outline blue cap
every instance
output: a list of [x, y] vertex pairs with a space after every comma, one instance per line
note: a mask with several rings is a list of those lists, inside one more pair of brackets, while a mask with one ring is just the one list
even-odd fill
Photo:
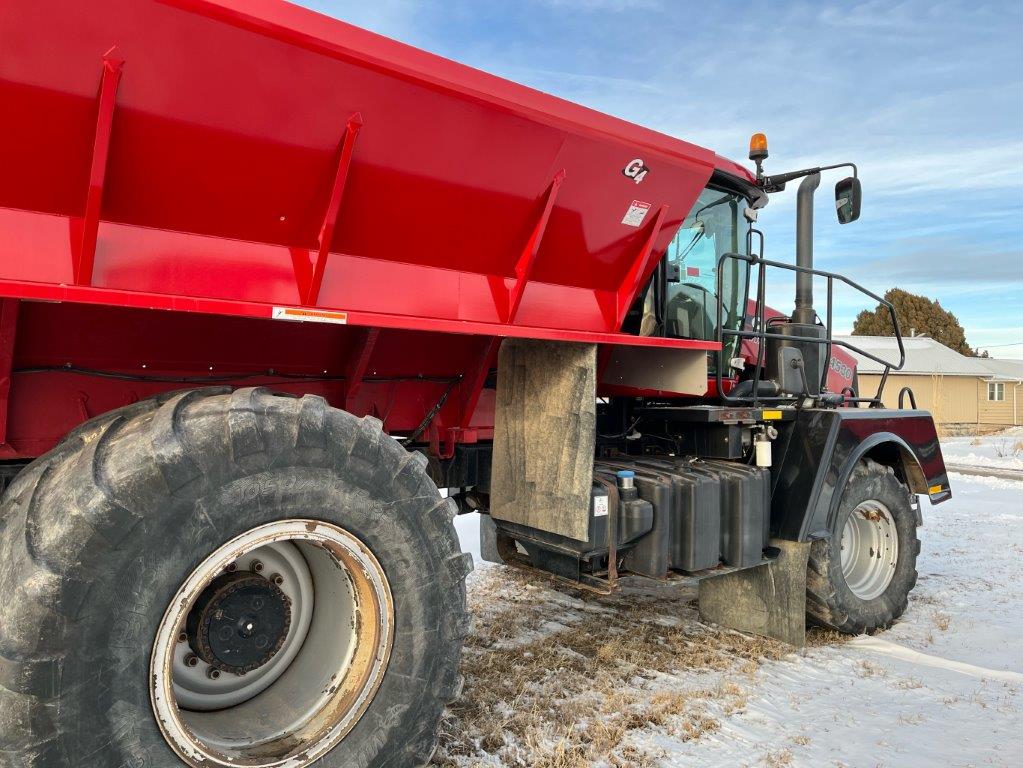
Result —
[[635, 472], [631, 470], [621, 470], [616, 473], [617, 478], [635, 478]]

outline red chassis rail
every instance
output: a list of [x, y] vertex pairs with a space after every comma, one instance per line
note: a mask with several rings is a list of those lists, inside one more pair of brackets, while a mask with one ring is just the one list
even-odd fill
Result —
[[[292, 392], [317, 392], [358, 414], [376, 414], [391, 432], [430, 435], [440, 451], [491, 435], [492, 391], [484, 387], [501, 338], [515, 337], [676, 348], [702, 354], [716, 345], [697, 341], [639, 338], [619, 333], [622, 320], [693, 202], [716, 169], [749, 179], [748, 172], [706, 150], [557, 99], [276, 0], [47, 0], [9, 0], [0, 16], [0, 99], [11, 118], [0, 124], [0, 339], [0, 458], [30, 457], [45, 451], [76, 422], [159, 391], [202, 383], [263, 383]], [[640, 186], [621, 172], [636, 157], [651, 168]], [[623, 216], [635, 201], [649, 207], [638, 223]]]

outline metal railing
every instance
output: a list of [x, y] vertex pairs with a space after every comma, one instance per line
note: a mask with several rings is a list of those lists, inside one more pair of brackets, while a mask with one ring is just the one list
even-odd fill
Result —
[[900, 391], [898, 395], [898, 405], [899, 409], [904, 409], [904, 399], [907, 395], [912, 409], [916, 410], [917, 406], [915, 398], [915, 395], [909, 386], [905, 386]]
[[[877, 363], [883, 368], [876, 395], [872, 397], [844, 397], [844, 403], [866, 403], [871, 407], [883, 407], [882, 395], [891, 370], [899, 370], [905, 365], [905, 349], [895, 310], [891, 303], [843, 275], [822, 270], [764, 259], [755, 254], [726, 253], [719, 257], [717, 265], [717, 304], [716, 313], [718, 350], [716, 354], [716, 384], [718, 394], [724, 402], [750, 404], [754, 407], [760, 404], [777, 404], [799, 401], [799, 395], [760, 395], [759, 388], [766, 358], [765, 339], [808, 342], [826, 346], [826, 353], [820, 383], [820, 392], [825, 393], [834, 345], [840, 346]], [[767, 273], [768, 267], [825, 278], [827, 282], [826, 337], [822, 339], [792, 336], [768, 332], [768, 323], [765, 317]], [[836, 280], [868, 297], [887, 309], [891, 319], [899, 352], [899, 363], [887, 361], [852, 344], [832, 337], [834, 284]], [[746, 262], [749, 267], [758, 266], [756, 311], [751, 328], [725, 329], [723, 321], [723, 266], [727, 260]], [[741, 352], [741, 339], [757, 339], [758, 349], [752, 391], [749, 396], [734, 397], [726, 393], [723, 386], [726, 349], [726, 339], [740, 339], [736, 352]], [[749, 277], [747, 274], [747, 293], [743, 303], [744, 313], [748, 302], [748, 287]]]

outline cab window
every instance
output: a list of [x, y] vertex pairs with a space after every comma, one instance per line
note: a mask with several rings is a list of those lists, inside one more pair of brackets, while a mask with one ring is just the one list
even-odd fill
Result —
[[[723, 253], [745, 253], [749, 226], [743, 213], [748, 202], [740, 194], [708, 188], [702, 192], [668, 247], [665, 258], [667, 276], [663, 320], [664, 336], [706, 340], [716, 340], [718, 261]], [[742, 321], [746, 298], [748, 264], [730, 258], [722, 265], [723, 321], [726, 328], [737, 330]]]

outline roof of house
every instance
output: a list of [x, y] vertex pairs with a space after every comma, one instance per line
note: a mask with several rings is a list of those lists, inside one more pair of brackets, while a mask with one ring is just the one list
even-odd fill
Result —
[[1023, 381], [1023, 360], [1006, 359], [1002, 360], [996, 359], [983, 359], [982, 362], [993, 374], [992, 378], [1009, 380], [1014, 381]]
[[[985, 364], [993, 361], [965, 356], [928, 337], [917, 336], [902, 338], [906, 354], [905, 366], [900, 371], [891, 373], [934, 375], [965, 376], [992, 378], [997, 373]], [[852, 344], [877, 357], [894, 364], [898, 363], [900, 357], [895, 337], [871, 336], [835, 336], [836, 339]], [[865, 373], [883, 373], [883, 366], [872, 360], [848, 349], [858, 361], [857, 371]]]

